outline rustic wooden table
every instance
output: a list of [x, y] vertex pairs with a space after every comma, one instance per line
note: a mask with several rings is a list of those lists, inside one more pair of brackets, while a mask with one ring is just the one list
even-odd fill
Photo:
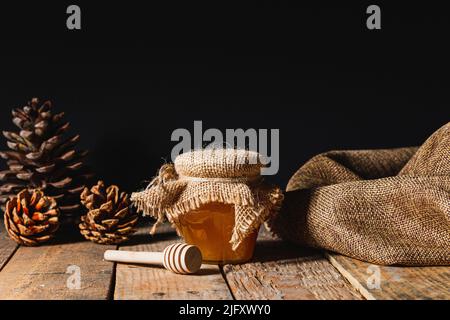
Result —
[[[424, 268], [376, 266], [343, 256], [310, 249], [295, 247], [272, 237], [262, 230], [252, 262], [240, 265], [227, 265], [221, 266], [203, 265], [200, 274], [187, 276], [174, 274], [162, 268], [111, 263], [102, 259], [105, 250], [118, 247], [100, 245], [81, 239], [78, 234], [69, 235], [49, 245], [34, 248], [19, 246], [9, 239], [1, 226], [0, 231], [0, 299], [450, 299], [450, 267], [428, 267]], [[147, 251], [160, 251], [169, 244], [180, 240], [169, 226], [162, 226], [154, 237], [148, 236], [148, 227], [140, 229], [130, 242], [118, 248], [122, 250]], [[80, 287], [73, 280], [79, 270]]]

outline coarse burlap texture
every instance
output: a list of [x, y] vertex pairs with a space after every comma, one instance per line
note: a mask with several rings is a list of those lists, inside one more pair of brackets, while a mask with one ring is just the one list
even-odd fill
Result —
[[289, 181], [283, 206], [279, 213], [269, 221], [271, 230], [282, 237], [301, 245], [322, 248], [376, 264], [389, 265], [450, 265], [450, 122], [437, 131], [419, 148], [412, 147], [388, 150], [346, 151], [332, 151], [316, 156], [299, 169]]
[[131, 200], [140, 212], [158, 219], [151, 232], [154, 233], [158, 224], [164, 221], [165, 217], [178, 229], [180, 217], [209, 203], [216, 202], [235, 205], [235, 224], [230, 242], [235, 250], [243, 240], [279, 209], [283, 198], [282, 191], [277, 187], [267, 185], [263, 183], [260, 174], [263, 165], [259, 154], [251, 151], [231, 149], [205, 149], [188, 152], [180, 155], [175, 159], [174, 164], [166, 164], [162, 166], [157, 177], [150, 183], [146, 190], [132, 194]]

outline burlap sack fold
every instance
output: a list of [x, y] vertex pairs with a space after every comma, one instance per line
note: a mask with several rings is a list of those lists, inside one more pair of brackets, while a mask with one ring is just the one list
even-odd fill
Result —
[[388, 150], [344, 151], [332, 151], [315, 156], [297, 171], [288, 183], [283, 206], [279, 213], [269, 221], [270, 229], [283, 238], [301, 245], [322, 248], [376, 264], [389, 265], [450, 265], [450, 122], [437, 131], [419, 148], [404, 148]]
[[172, 164], [166, 164], [162, 166], [157, 177], [150, 184], [145, 191], [132, 193], [131, 200], [140, 213], [157, 218], [157, 223], [153, 226], [151, 233], [155, 232], [157, 226], [167, 218], [178, 231], [180, 223], [180, 217], [209, 203], [216, 202], [235, 205], [235, 224], [230, 242], [234, 250], [238, 247], [242, 240], [246, 237], [279, 209], [283, 196], [282, 191], [277, 187], [264, 184], [260, 175], [262, 164], [259, 153], [244, 150], [228, 149], [206, 149], [188, 152], [178, 156]]

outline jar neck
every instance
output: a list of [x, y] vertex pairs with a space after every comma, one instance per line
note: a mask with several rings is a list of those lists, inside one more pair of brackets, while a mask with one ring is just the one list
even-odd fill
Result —
[[251, 184], [260, 182], [263, 178], [259, 175], [257, 176], [243, 177], [227, 177], [229, 178], [221, 177], [194, 177], [190, 176], [180, 175], [178, 179], [179, 181], [194, 182], [207, 182], [228, 183], [240, 183]]

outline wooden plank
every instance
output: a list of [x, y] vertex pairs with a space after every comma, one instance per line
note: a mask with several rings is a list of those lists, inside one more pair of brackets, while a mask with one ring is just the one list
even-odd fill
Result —
[[433, 267], [407, 267], [379, 266], [364, 262], [334, 253], [328, 253], [327, 256], [330, 261], [361, 293], [366, 299], [412, 299], [416, 300], [429, 299], [450, 299], [450, 267], [443, 266]]
[[[117, 264], [115, 289], [114, 294], [114, 299], [124, 299], [128, 300], [141, 299], [177, 299], [181, 300], [198, 299], [207, 299], [222, 300], [233, 299], [218, 266], [210, 265], [203, 265], [199, 273], [195, 275], [181, 275], [175, 274], [161, 267], [149, 266], [141, 266], [125, 264]], [[181, 241], [173, 230], [167, 224], [159, 227], [156, 235], [152, 236], [148, 235], [149, 227], [141, 228], [138, 232], [133, 243], [120, 247], [121, 250], [138, 251], [161, 251], [170, 244]]]
[[[82, 239], [77, 230], [71, 232], [62, 231], [53, 243], [38, 247], [26, 247], [20, 246], [16, 252], [0, 273], [0, 299], [107, 299], [110, 292], [114, 265], [103, 260], [103, 252], [107, 249], [113, 249], [117, 247], [100, 245]], [[80, 287], [77, 286], [77, 270], [80, 270]]]
[[258, 238], [254, 256], [251, 262], [240, 265], [224, 265], [224, 274], [235, 298], [239, 299], [260, 300], [311, 300], [334, 299], [339, 300], [344, 299], [351, 300], [363, 298], [341, 275], [327, 260], [320, 251], [294, 246], [272, 237], [262, 228]]
[[1, 219], [0, 226], [0, 271], [2, 270], [4, 266], [17, 249], [18, 245], [8, 237], [8, 235], [4, 227], [3, 220], [4, 219]]

